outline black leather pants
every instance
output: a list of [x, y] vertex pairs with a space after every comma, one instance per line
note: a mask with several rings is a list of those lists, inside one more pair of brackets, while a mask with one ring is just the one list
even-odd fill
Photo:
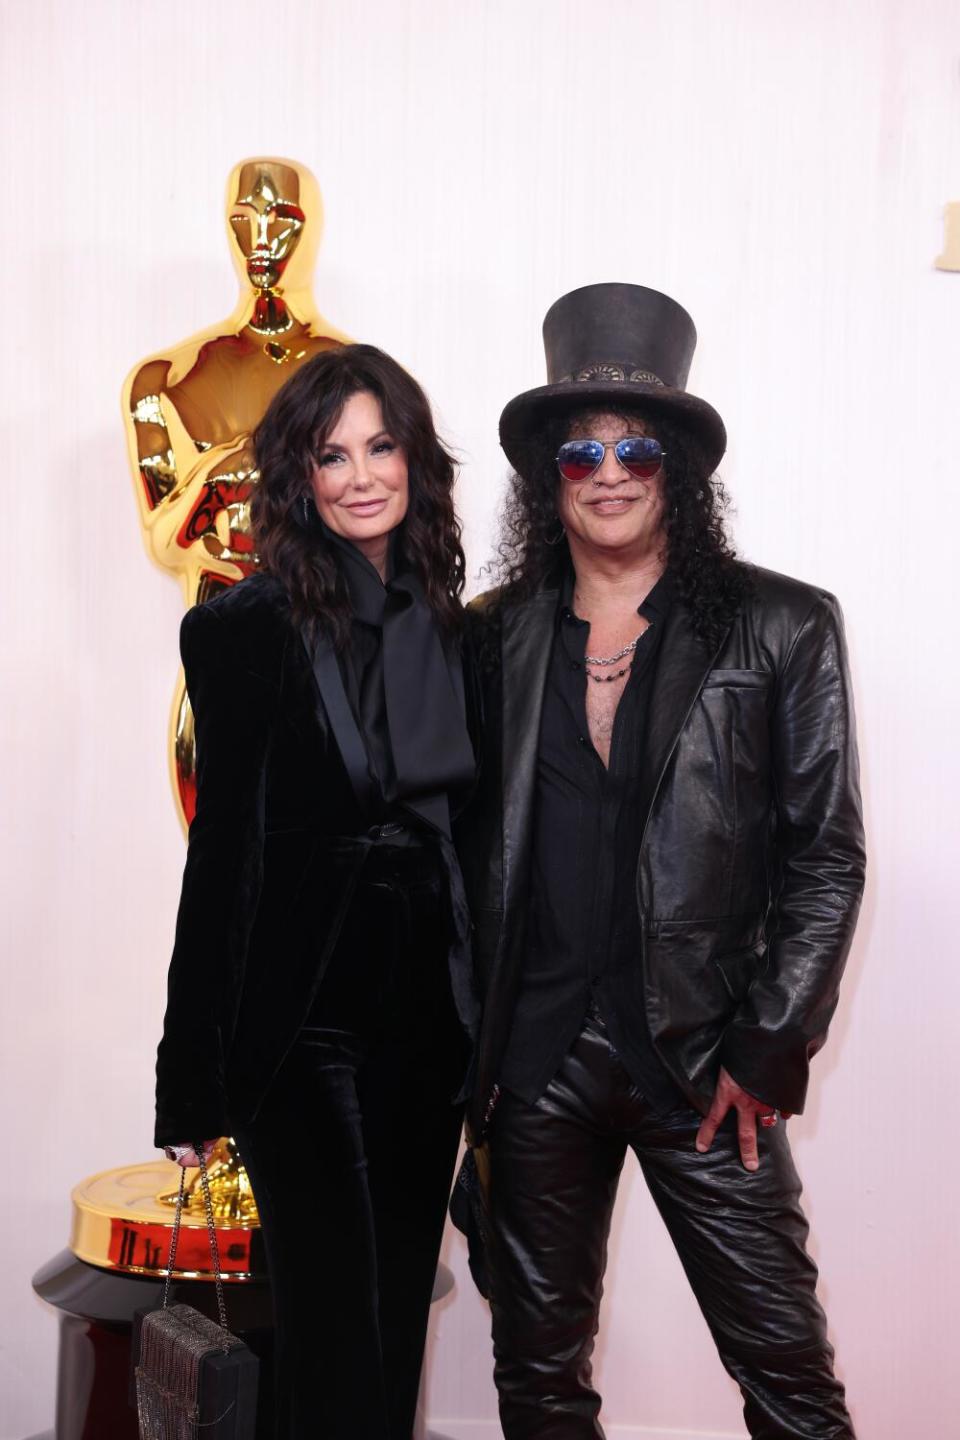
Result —
[[580, 1440], [604, 1436], [599, 1421], [600, 1398], [591, 1383], [591, 1356], [597, 1327], [611, 1218], [618, 1181], [628, 1145], [634, 1150], [727, 1369], [740, 1386], [751, 1437], [845, 1440], [854, 1436], [841, 1385], [834, 1375], [824, 1315], [815, 1295], [816, 1269], [805, 1248], [808, 1227], [799, 1205], [800, 1186], [783, 1125], [759, 1132], [761, 1165], [753, 1174], [742, 1168], [732, 1116], [727, 1119], [707, 1155], [696, 1153], [694, 1139], [701, 1117], [686, 1105], [664, 1116], [651, 1111], [610, 1047], [602, 1021], [594, 1013], [543, 1096], [532, 1106], [507, 1093], [501, 1095], [488, 1136], [487, 1223], [496, 1379], [505, 1440]]
[[411, 1440], [432, 1287], [461, 1126], [461, 1106], [453, 1103], [466, 1063], [465, 1041], [451, 998], [448, 973], [449, 923], [446, 880], [433, 853], [422, 848], [402, 851], [385, 848], [370, 856], [312, 1011], [252, 1123], [235, 1131], [258, 1203], [273, 1288], [277, 1344], [277, 1440]]

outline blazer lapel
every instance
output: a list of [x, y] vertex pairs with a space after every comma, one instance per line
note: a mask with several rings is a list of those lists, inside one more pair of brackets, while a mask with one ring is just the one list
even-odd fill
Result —
[[524, 892], [530, 853], [538, 744], [545, 686], [551, 651], [558, 590], [549, 590], [504, 613], [502, 635], [503, 729], [503, 893], [505, 917], [526, 900]]
[[310, 644], [304, 635], [304, 644], [309, 658], [320, 697], [362, 816], [367, 817], [374, 813], [375, 803], [374, 788], [370, 777], [365, 746], [348, 701], [334, 647], [326, 636], [319, 632]]
[[652, 684], [646, 737], [641, 764], [639, 803], [644, 836], [658, 790], [681, 733], [726, 636], [713, 649], [708, 649], [694, 631], [686, 606], [677, 599], [668, 611]]

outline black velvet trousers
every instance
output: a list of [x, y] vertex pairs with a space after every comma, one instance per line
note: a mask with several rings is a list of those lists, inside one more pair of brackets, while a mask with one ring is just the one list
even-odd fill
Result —
[[742, 1390], [748, 1433], [763, 1440], [847, 1440], [854, 1435], [841, 1384], [834, 1376], [824, 1314], [815, 1296], [816, 1269], [805, 1248], [807, 1225], [799, 1204], [800, 1186], [783, 1126], [759, 1131], [760, 1168], [748, 1173], [741, 1165], [733, 1117], [727, 1117], [709, 1152], [700, 1156], [693, 1145], [701, 1117], [689, 1106], [660, 1116], [644, 1101], [610, 1046], [603, 1021], [594, 1013], [543, 1096], [533, 1105], [502, 1093], [488, 1134], [487, 1239], [497, 1388], [505, 1440], [594, 1440], [604, 1434], [599, 1422], [600, 1398], [591, 1382], [591, 1357], [597, 1328], [609, 1228], [620, 1173], [628, 1146], [634, 1151], [719, 1350], [721, 1360]]
[[435, 1271], [461, 1124], [461, 1107], [453, 1102], [466, 1065], [464, 1037], [451, 998], [448, 974], [449, 921], [446, 878], [432, 849], [377, 846], [369, 858], [313, 1010], [253, 1122], [235, 1135], [258, 1202], [273, 1290], [276, 1325], [277, 1440], [410, 1440]]

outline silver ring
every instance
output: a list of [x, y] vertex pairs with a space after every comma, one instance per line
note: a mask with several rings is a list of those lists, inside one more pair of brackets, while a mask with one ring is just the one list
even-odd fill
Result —
[[189, 1153], [194, 1147], [188, 1143], [182, 1143], [175, 1145], [168, 1145], [164, 1147], [164, 1152], [167, 1159], [175, 1163], [180, 1163], [185, 1155]]

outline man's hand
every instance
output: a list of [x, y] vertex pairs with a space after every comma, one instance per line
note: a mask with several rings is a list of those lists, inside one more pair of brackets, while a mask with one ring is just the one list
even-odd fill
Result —
[[[756, 1128], [758, 1119], [768, 1127], [776, 1123], [778, 1112], [768, 1104], [758, 1100], [747, 1092], [721, 1067], [712, 1103], [698, 1131], [696, 1142], [696, 1149], [703, 1154], [712, 1145], [717, 1129], [732, 1106], [737, 1111], [739, 1148], [743, 1165], [748, 1171], [755, 1171], [759, 1165]], [[789, 1118], [789, 1112], [783, 1111], [783, 1118]]]

